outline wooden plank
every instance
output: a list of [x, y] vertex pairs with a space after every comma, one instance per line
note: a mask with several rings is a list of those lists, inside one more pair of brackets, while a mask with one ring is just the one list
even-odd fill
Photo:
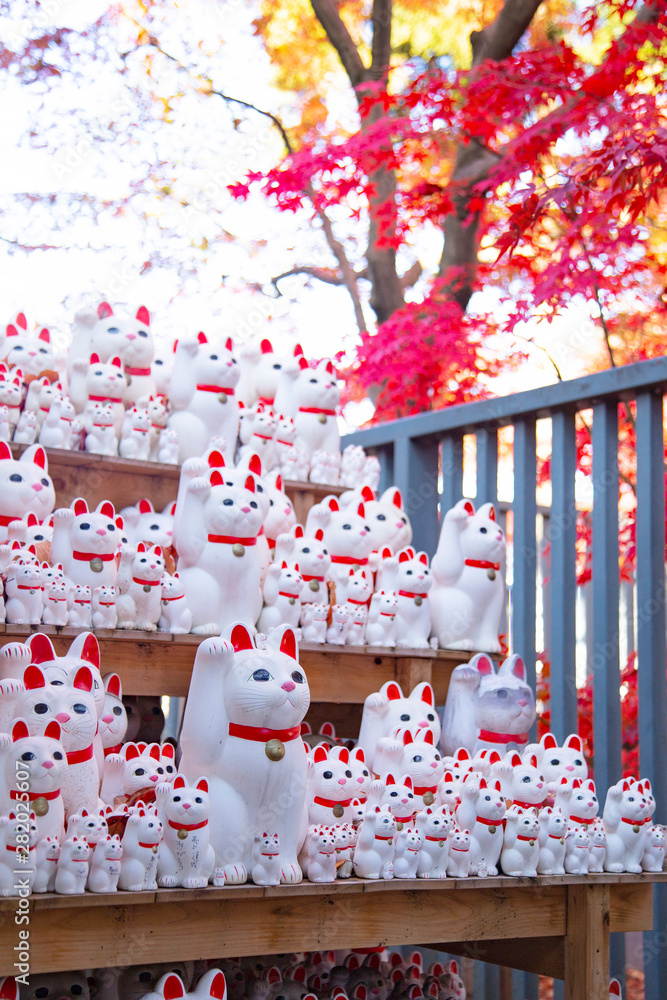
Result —
[[564, 951], [565, 1000], [608, 1000], [609, 972], [609, 942], [610, 890], [608, 885], [592, 882], [577, 885], [569, 885], [567, 891], [567, 930]]
[[537, 937], [514, 940], [510, 938], [492, 940], [447, 942], [442, 948], [456, 955], [495, 964], [530, 973], [562, 979], [564, 975], [564, 936]]
[[653, 900], [652, 885], [644, 883], [620, 883], [610, 885], [610, 932], [648, 931], [654, 926]]
[[[82, 898], [82, 905], [59, 908], [57, 921], [48, 907], [35, 907], [31, 915], [31, 972], [54, 971], [77, 968], [169, 961], [176, 953], [181, 960], [339, 948], [429, 944], [436, 941], [495, 938], [509, 930], [514, 938], [530, 936], [539, 925], [544, 935], [563, 935], [566, 917], [565, 891], [558, 887], [528, 887], [516, 890], [491, 889], [473, 894], [464, 890], [422, 891], [394, 886], [385, 892], [331, 892], [327, 886], [322, 893], [281, 891], [272, 896], [244, 898], [223, 891], [218, 896], [204, 892], [196, 899], [166, 902], [158, 892], [147, 917], [145, 905], [86, 905], [88, 897]], [[11, 957], [3, 959], [0, 974], [9, 974]]]

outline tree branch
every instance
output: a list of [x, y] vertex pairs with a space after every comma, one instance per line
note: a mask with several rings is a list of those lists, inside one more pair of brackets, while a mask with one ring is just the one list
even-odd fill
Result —
[[471, 39], [473, 54], [473, 66], [477, 66], [486, 59], [498, 61], [508, 58], [529, 26], [543, 0], [505, 0], [504, 4], [493, 22], [479, 32], [473, 32]]
[[353, 87], [357, 87], [367, 79], [368, 72], [362, 60], [358, 50], [347, 28], [339, 14], [335, 0], [310, 0], [313, 11], [326, 34], [329, 41], [335, 49]]
[[391, 40], [393, 4], [393, 0], [374, 0], [372, 12], [372, 24], [373, 28], [371, 74], [372, 78], [377, 81], [385, 79], [390, 64], [391, 54]]
[[344, 284], [343, 278], [335, 269], [305, 265], [301, 266], [297, 266], [276, 276], [270, 280], [278, 292], [278, 294], [282, 294], [278, 287], [278, 283], [285, 278], [302, 274], [319, 280], [319, 281], [333, 285], [340, 286]]

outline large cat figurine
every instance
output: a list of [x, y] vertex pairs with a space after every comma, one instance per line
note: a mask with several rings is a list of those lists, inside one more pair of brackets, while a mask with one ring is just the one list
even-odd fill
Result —
[[[104, 300], [95, 311], [80, 311], [75, 318], [72, 346], [68, 354], [67, 369], [69, 381], [76, 383], [75, 360], [88, 358], [91, 351], [97, 353], [102, 362], [106, 362], [116, 354], [122, 359], [128, 379], [127, 399], [130, 404], [155, 393], [156, 389], [151, 370], [154, 354], [154, 345], [150, 327], [150, 314], [144, 305], [138, 309], [135, 317], [124, 318], [114, 314], [112, 306]], [[80, 394], [80, 387], [75, 385], [75, 390]], [[74, 404], [80, 407], [80, 401]]]
[[[298, 362], [295, 366], [294, 359], [302, 356], [303, 352], [299, 344], [295, 345], [292, 356], [275, 352], [269, 339], [263, 338], [259, 344], [254, 340], [244, 344], [239, 353], [239, 361], [241, 372], [241, 378], [239, 382], [239, 397], [245, 406], [250, 407], [258, 401], [272, 407], [285, 370], [291, 368], [298, 372]], [[294, 411], [290, 408], [277, 411], [291, 414]], [[289, 393], [285, 401], [289, 403], [293, 399]]]
[[526, 679], [525, 665], [519, 656], [513, 655], [506, 659], [497, 672], [491, 659], [483, 654], [477, 654], [469, 663], [457, 666], [451, 676], [443, 720], [443, 734], [441, 744], [444, 753], [450, 755], [459, 747], [464, 747], [472, 753], [482, 750], [497, 750], [502, 754], [511, 749], [522, 750], [528, 743], [529, 731], [536, 718], [535, 696]]
[[91, 592], [102, 584], [115, 587], [117, 576], [116, 553], [121, 540], [122, 521], [117, 521], [113, 505], [108, 501], [101, 501], [94, 511], [90, 511], [85, 500], [79, 497], [73, 501], [69, 508], [59, 508], [54, 514], [54, 526], [51, 547], [52, 561], [61, 563], [66, 576], [72, 583], [90, 587]]
[[216, 634], [232, 621], [241, 620], [253, 629], [262, 608], [261, 580], [262, 576], [262, 559], [256, 542], [262, 523], [262, 514], [255, 492], [255, 478], [247, 474], [244, 486], [226, 485], [218, 469], [213, 469], [209, 478], [196, 477], [187, 484], [178, 530], [179, 571], [192, 617], [192, 631], [201, 634]]
[[27, 325], [17, 324], [7, 324], [6, 331], [6, 338], [3, 350], [4, 356], [9, 366], [19, 366], [26, 376], [38, 377], [44, 373], [52, 373], [55, 368], [54, 354], [51, 343], [50, 333], [47, 328], [42, 328], [38, 335], [28, 333]]
[[40, 523], [47, 520], [53, 511], [55, 503], [55, 492], [52, 480], [48, 474], [48, 463], [45, 449], [38, 445], [34, 445], [26, 449], [18, 460], [14, 459], [9, 445], [4, 441], [0, 441], [0, 544], [8, 539], [7, 527], [12, 520], [20, 520], [31, 511]]
[[333, 496], [329, 496], [309, 509], [306, 526], [306, 535], [314, 536], [318, 529], [323, 531], [323, 540], [331, 559], [331, 564], [327, 576], [328, 580], [336, 587], [336, 600], [340, 603], [341, 595], [344, 595], [350, 569], [369, 566], [369, 557], [373, 549], [373, 543], [369, 527], [366, 522], [364, 505], [360, 503], [355, 510], [351, 507], [341, 510], [337, 498]]
[[27, 802], [36, 812], [37, 842], [48, 836], [60, 839], [64, 831], [64, 806], [61, 789], [68, 766], [64, 749], [60, 741], [61, 735], [60, 724], [53, 718], [32, 736], [24, 719], [16, 718], [13, 723], [10, 736], [0, 734], [0, 815], [7, 815], [11, 809], [16, 809], [19, 802]]
[[117, 585], [119, 592], [116, 599], [117, 621], [117, 629], [142, 629], [148, 631], [156, 631], [161, 612], [162, 578], [164, 571], [164, 563], [162, 548], [158, 545], [146, 547], [141, 541], [136, 548], [132, 546], [121, 546]]
[[367, 764], [373, 770], [378, 741], [383, 737], [392, 736], [398, 728], [420, 729], [429, 729], [433, 731], [435, 743], [440, 739], [440, 722], [435, 707], [435, 698], [432, 686], [427, 682], [419, 683], [406, 698], [398, 682], [391, 681], [385, 683], [379, 692], [374, 692], [365, 699], [358, 744], [363, 750]]
[[174, 369], [171, 377], [169, 395], [172, 411], [167, 424], [179, 434], [179, 461], [204, 454], [212, 436], [216, 435], [225, 437], [224, 457], [227, 463], [232, 465], [239, 426], [239, 412], [235, 392], [240, 373], [236, 360], [233, 356], [231, 339], [227, 339], [226, 346], [215, 347], [209, 344], [204, 334], [200, 333], [197, 342], [179, 340], [176, 350]]
[[460, 500], [444, 517], [437, 550], [432, 562], [434, 584], [431, 594], [431, 604], [433, 632], [441, 647], [469, 650], [478, 650], [496, 653], [501, 651], [498, 633], [505, 595], [505, 589], [502, 562], [505, 551], [505, 535], [496, 520], [495, 508], [489, 503], [482, 505], [476, 513], [470, 500]]
[[202, 773], [207, 775], [211, 802], [211, 840], [216, 856], [215, 884], [245, 882], [252, 865], [254, 839], [268, 828], [279, 834], [283, 882], [298, 883], [302, 877], [297, 858], [306, 833], [307, 755], [299, 730], [311, 700], [307, 680], [298, 662], [298, 648], [292, 628], [277, 628], [261, 645], [256, 647], [246, 625], [238, 623], [228, 627], [221, 637], [204, 640], [197, 652], [181, 732], [182, 757], [179, 771], [192, 782]]

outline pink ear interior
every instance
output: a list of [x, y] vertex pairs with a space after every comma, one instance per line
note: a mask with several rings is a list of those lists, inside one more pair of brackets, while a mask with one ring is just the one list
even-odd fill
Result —
[[477, 663], [477, 669], [480, 674], [486, 675], [493, 674], [493, 666], [491, 661], [488, 657], [484, 656], [479, 656]]
[[231, 642], [233, 647], [236, 652], [247, 649], [253, 649], [253, 644], [252, 639], [246, 626], [240, 623], [233, 627], [231, 638]]
[[266, 354], [273, 353], [273, 348], [271, 342], [266, 338], [261, 341], [260, 347], [262, 354]]
[[147, 326], [150, 326], [150, 315], [148, 309], [144, 306], [140, 306], [136, 314], [136, 318], [141, 323]]
[[112, 695], [119, 698], [121, 697], [121, 685], [119, 675], [112, 673], [107, 680], [107, 691]]
[[31, 690], [39, 688], [46, 687], [46, 682], [43, 672], [36, 666], [31, 664], [24, 670], [23, 682], [26, 689]]
[[93, 683], [93, 677], [90, 668], [86, 666], [82, 666], [76, 672], [73, 683], [73, 687], [79, 690], [90, 692], [92, 691]]
[[18, 718], [14, 723], [12, 730], [12, 741], [15, 742], [18, 740], [26, 738], [30, 735], [27, 724], [25, 720]]
[[389, 700], [397, 700], [403, 698], [402, 692], [398, 684], [394, 683], [390, 683], [386, 690], [386, 695]]
[[280, 644], [280, 651], [286, 654], [291, 658], [296, 659], [296, 640], [295, 635], [292, 629], [288, 628], [283, 635]]

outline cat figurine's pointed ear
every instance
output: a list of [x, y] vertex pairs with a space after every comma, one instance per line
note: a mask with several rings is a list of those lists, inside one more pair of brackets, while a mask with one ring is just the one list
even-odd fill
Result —
[[20, 462], [35, 464], [44, 471], [48, 473], [48, 462], [45, 449], [39, 445], [33, 445], [25, 450], [19, 459]]
[[21, 718], [16, 718], [14, 722], [11, 733], [12, 741], [15, 742], [21, 739], [29, 738], [30, 734], [26, 721]]
[[56, 660], [56, 653], [50, 639], [45, 635], [41, 633], [35, 633], [26, 640], [25, 644], [30, 650], [32, 659], [31, 662], [35, 664], [50, 663]]
[[57, 720], [53, 719], [47, 723], [43, 735], [47, 738], [53, 739], [60, 742], [62, 734], [60, 725]]
[[505, 659], [498, 671], [498, 675], [506, 676], [513, 675], [525, 683], [527, 680], [526, 668], [523, 660], [518, 654], [513, 654]]
[[221, 636], [229, 641], [237, 653], [241, 651], [254, 648], [254, 644], [248, 628], [242, 623], [238, 622], [229, 626]]
[[93, 676], [89, 666], [82, 666], [77, 671], [71, 683], [71, 687], [90, 693], [93, 688]]
[[47, 683], [44, 675], [37, 665], [31, 664], [25, 669], [23, 676], [23, 684], [27, 690], [33, 690], [39, 688], [46, 687]]
[[192, 995], [193, 997], [212, 998], [215, 1000], [226, 1000], [227, 992], [226, 981], [223, 972], [217, 968], [213, 968], [200, 978]]
[[89, 664], [99, 671], [101, 662], [99, 644], [95, 635], [90, 632], [79, 633], [72, 643], [68, 651], [68, 657], [75, 657]]
[[284, 625], [272, 630], [267, 639], [267, 644], [294, 659], [298, 661], [298, 646], [295, 633], [292, 627], [288, 625]]
[[0, 1000], [20, 1000], [19, 986], [13, 976], [1, 978], [0, 981]]
[[471, 668], [475, 669], [482, 675], [492, 675], [496, 672], [493, 662], [488, 655], [481, 653], [476, 655], [470, 660], [469, 665]]
[[435, 706], [435, 698], [433, 688], [429, 682], [422, 682], [414, 687], [410, 695], [410, 700], [419, 700], [431, 706]]
[[165, 1000], [181, 1000], [187, 996], [182, 979], [176, 973], [170, 973], [160, 979], [156, 985], [156, 993], [163, 996]]
[[566, 739], [565, 746], [569, 748], [577, 751], [583, 754], [584, 750], [583, 746], [583, 742], [581, 738], [578, 734], [572, 734]]
[[551, 732], [546, 732], [540, 740], [540, 745], [543, 750], [553, 750], [557, 748], [558, 744], [555, 737]]
[[483, 517], [495, 522], [497, 521], [496, 513], [494, 505], [491, 503], [485, 503], [479, 507], [477, 512], [478, 516]]

